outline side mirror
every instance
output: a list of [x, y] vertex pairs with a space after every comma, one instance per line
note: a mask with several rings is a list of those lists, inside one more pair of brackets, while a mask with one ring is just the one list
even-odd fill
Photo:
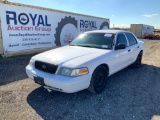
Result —
[[116, 50], [121, 49], [125, 49], [126, 47], [126, 45], [124, 44], [119, 44], [116, 46]]

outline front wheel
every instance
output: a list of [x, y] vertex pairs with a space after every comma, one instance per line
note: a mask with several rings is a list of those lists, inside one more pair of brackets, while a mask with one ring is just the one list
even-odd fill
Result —
[[98, 94], [100, 93], [105, 89], [107, 81], [108, 74], [106, 73], [108, 72], [106, 68], [107, 67], [102, 66], [98, 66], [100, 67], [97, 67], [93, 73], [91, 80], [90, 85], [88, 89], [90, 92]]

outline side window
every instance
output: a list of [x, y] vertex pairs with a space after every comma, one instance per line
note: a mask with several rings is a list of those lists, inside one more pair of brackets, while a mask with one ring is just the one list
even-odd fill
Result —
[[126, 38], [124, 34], [119, 34], [117, 37], [116, 47], [118, 44], [123, 44], [127, 46], [127, 42]]
[[127, 37], [129, 44], [129, 46], [136, 44], [137, 42], [136, 38], [130, 33], [125, 33], [125, 34]]

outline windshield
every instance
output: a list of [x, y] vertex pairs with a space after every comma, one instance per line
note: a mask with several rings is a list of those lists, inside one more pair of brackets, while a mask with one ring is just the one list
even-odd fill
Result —
[[72, 41], [69, 45], [79, 46], [84, 47], [90, 47], [104, 49], [111, 49], [112, 47], [113, 40], [114, 38], [114, 34], [104, 33], [93, 33], [85, 34], [85, 33], [80, 35]]

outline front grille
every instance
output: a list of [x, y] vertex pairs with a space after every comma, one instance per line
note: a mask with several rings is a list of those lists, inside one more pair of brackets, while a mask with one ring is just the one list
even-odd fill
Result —
[[58, 67], [59, 66], [51, 64], [39, 61], [35, 61], [35, 68], [44, 72], [51, 73], [51, 74], [55, 74], [56, 71]]

